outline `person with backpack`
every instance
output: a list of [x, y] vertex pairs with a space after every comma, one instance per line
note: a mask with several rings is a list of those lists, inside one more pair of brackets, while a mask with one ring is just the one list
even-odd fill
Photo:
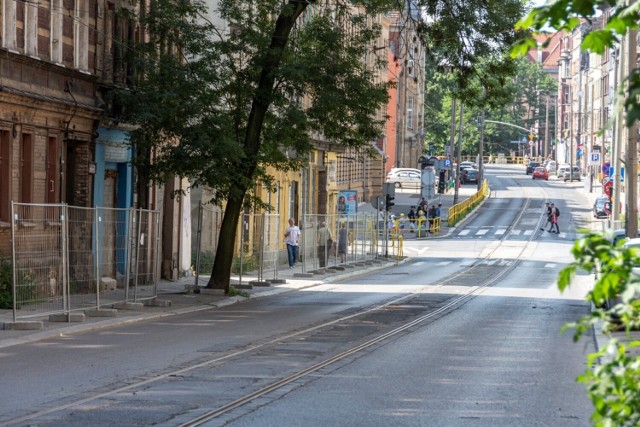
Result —
[[555, 233], [559, 235], [559, 231], [558, 220], [560, 215], [560, 211], [552, 202], [550, 205], [551, 226], [548, 231], [553, 233], [554, 225], [556, 230]]

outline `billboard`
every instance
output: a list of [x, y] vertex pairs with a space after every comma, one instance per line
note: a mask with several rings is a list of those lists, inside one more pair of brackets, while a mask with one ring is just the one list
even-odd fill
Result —
[[345, 190], [338, 193], [337, 206], [337, 213], [341, 215], [349, 215], [356, 214], [358, 205], [357, 198], [357, 191], [349, 190]]

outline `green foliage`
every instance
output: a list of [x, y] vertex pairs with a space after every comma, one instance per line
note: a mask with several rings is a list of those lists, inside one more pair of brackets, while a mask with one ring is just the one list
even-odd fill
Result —
[[[621, 37], [627, 34], [631, 30], [637, 30], [640, 19], [640, 2], [618, 2], [612, 3], [605, 0], [559, 0], [533, 9], [517, 23], [516, 29], [539, 32], [553, 30], [565, 30], [570, 32], [583, 22], [590, 24], [605, 9], [609, 14], [602, 28], [594, 28], [588, 31], [582, 41], [582, 49], [598, 54], [603, 54], [607, 48], [613, 48], [621, 42]], [[624, 104], [626, 112], [626, 125], [630, 126], [640, 118], [640, 69], [635, 68], [626, 79], [627, 92]], [[511, 51], [513, 57], [525, 55], [534, 42], [533, 37], [526, 40], [521, 40], [514, 44]]]
[[[210, 274], [212, 270], [215, 257], [214, 253], [209, 251], [205, 251], [200, 254], [199, 263], [199, 268], [198, 274]], [[194, 250], [192, 253], [192, 264], [195, 272], [196, 264], [196, 254]]]
[[232, 267], [231, 271], [235, 274], [239, 274], [241, 271], [245, 273], [255, 271], [259, 268], [259, 262], [258, 258], [256, 254], [250, 254], [246, 252], [241, 257], [236, 255], [233, 259]]
[[[500, 86], [500, 92], [496, 88], [492, 94], [486, 96], [492, 100], [484, 104], [481, 90], [476, 104], [464, 104], [464, 121], [462, 155], [478, 153], [479, 129], [475, 126], [470, 126], [481, 113], [482, 108], [486, 108], [486, 119], [504, 122], [528, 128], [538, 121], [544, 121], [546, 117], [546, 108], [550, 109], [549, 118], [550, 122], [555, 122], [554, 111], [547, 103], [545, 94], [553, 94], [557, 92], [557, 82], [541, 69], [540, 65], [521, 58], [513, 61], [514, 72], [503, 70], [501, 79], [505, 80]], [[444, 147], [449, 145], [449, 133], [451, 118], [451, 109], [454, 83], [449, 75], [435, 70], [428, 70], [429, 74], [425, 86], [425, 108], [430, 118], [430, 123], [426, 130], [426, 140], [437, 148], [437, 154], [444, 154]], [[510, 141], [523, 139], [524, 132], [515, 128], [487, 122], [485, 129], [485, 152], [495, 154], [501, 152], [506, 153], [516, 148]], [[491, 68], [491, 73], [497, 75], [498, 71]], [[458, 120], [460, 103], [458, 101]]]
[[11, 280], [12, 274], [11, 263], [4, 260], [0, 260], [0, 309], [13, 309], [12, 284]]
[[[640, 252], [635, 248], [624, 248], [621, 241], [616, 247], [611, 242], [610, 236], [589, 232], [581, 239], [575, 242], [572, 251], [575, 260], [561, 271], [558, 281], [559, 288], [563, 290], [568, 286], [577, 271], [595, 272], [597, 279], [587, 298], [596, 307], [593, 311], [576, 322], [566, 325], [564, 329], [575, 329], [574, 339], [578, 340], [582, 335], [589, 332], [597, 324], [602, 325], [602, 331], [609, 339], [608, 344], [599, 351], [589, 356], [587, 371], [579, 377], [579, 381], [587, 385], [589, 395], [594, 405], [592, 419], [597, 426], [636, 426], [640, 421], [640, 413], [637, 409], [640, 405], [640, 357], [628, 355], [628, 350], [640, 346], [640, 342], [632, 340], [626, 344], [611, 336], [611, 332], [622, 329], [627, 333], [640, 327], [640, 277], [633, 272], [634, 266], [640, 266]], [[619, 296], [622, 302], [613, 307], [606, 306], [605, 302]]]

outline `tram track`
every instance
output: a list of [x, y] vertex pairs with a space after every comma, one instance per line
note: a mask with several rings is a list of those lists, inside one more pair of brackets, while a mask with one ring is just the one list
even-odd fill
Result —
[[[284, 334], [261, 343], [253, 344], [210, 357], [193, 364], [135, 380], [127, 384], [77, 399], [73, 399], [11, 420], [3, 421], [0, 425], [24, 425], [24, 423], [47, 419], [74, 409], [118, 396], [133, 396], [137, 390], [142, 390], [162, 381], [179, 378], [202, 369], [218, 368], [226, 363], [267, 352], [277, 351], [278, 347], [301, 340], [334, 333], [336, 328], [346, 329], [354, 328], [365, 336], [354, 334], [349, 348], [337, 350], [336, 354], [308, 357], [313, 360], [305, 366], [286, 373], [279, 378], [269, 380], [242, 395], [207, 409], [203, 407], [176, 415], [174, 422], [182, 426], [195, 426], [202, 425], [225, 415], [233, 417], [232, 412], [248, 404], [302, 380], [308, 380], [319, 371], [338, 364], [386, 342], [414, 328], [444, 316], [498, 281], [515, 269], [527, 247], [535, 239], [535, 232], [525, 242], [508, 265], [486, 265], [482, 262], [490, 259], [501, 246], [497, 244], [481, 258], [464, 270], [453, 274], [447, 278], [386, 302], [306, 328]], [[441, 293], [449, 286], [464, 286], [461, 294], [435, 300], [427, 298], [420, 300], [421, 296]], [[530, 199], [524, 199], [523, 207], [513, 221], [511, 229], [530, 211]], [[506, 232], [500, 239], [500, 243], [508, 239], [510, 232]], [[541, 216], [536, 231], [542, 220]], [[385, 322], [385, 316], [390, 319]]]

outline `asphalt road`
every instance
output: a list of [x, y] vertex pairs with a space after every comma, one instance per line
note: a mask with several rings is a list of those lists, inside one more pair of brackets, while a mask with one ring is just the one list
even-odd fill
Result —
[[[569, 293], [560, 295], [554, 283], [559, 269], [571, 260], [569, 251], [578, 229], [590, 220], [590, 203], [576, 183], [534, 181], [518, 167], [487, 167], [492, 197], [449, 238], [407, 242], [405, 253], [413, 258], [409, 263], [370, 275], [225, 307], [89, 333], [71, 335], [2, 349], [0, 425], [190, 425], [192, 419], [286, 378], [291, 379], [202, 424], [248, 426], [404, 425], [437, 426], [589, 425], [591, 406], [584, 389], [574, 378], [585, 369], [586, 355], [595, 348], [590, 339], [573, 344], [570, 335], [558, 333], [563, 324], [576, 319], [590, 308], [582, 300], [590, 279], [581, 275]], [[560, 236], [538, 231], [545, 200], [557, 200], [562, 211]], [[368, 342], [359, 352], [352, 349]], [[372, 340], [389, 333], [385, 340]], [[306, 369], [310, 372], [293, 378]]]

